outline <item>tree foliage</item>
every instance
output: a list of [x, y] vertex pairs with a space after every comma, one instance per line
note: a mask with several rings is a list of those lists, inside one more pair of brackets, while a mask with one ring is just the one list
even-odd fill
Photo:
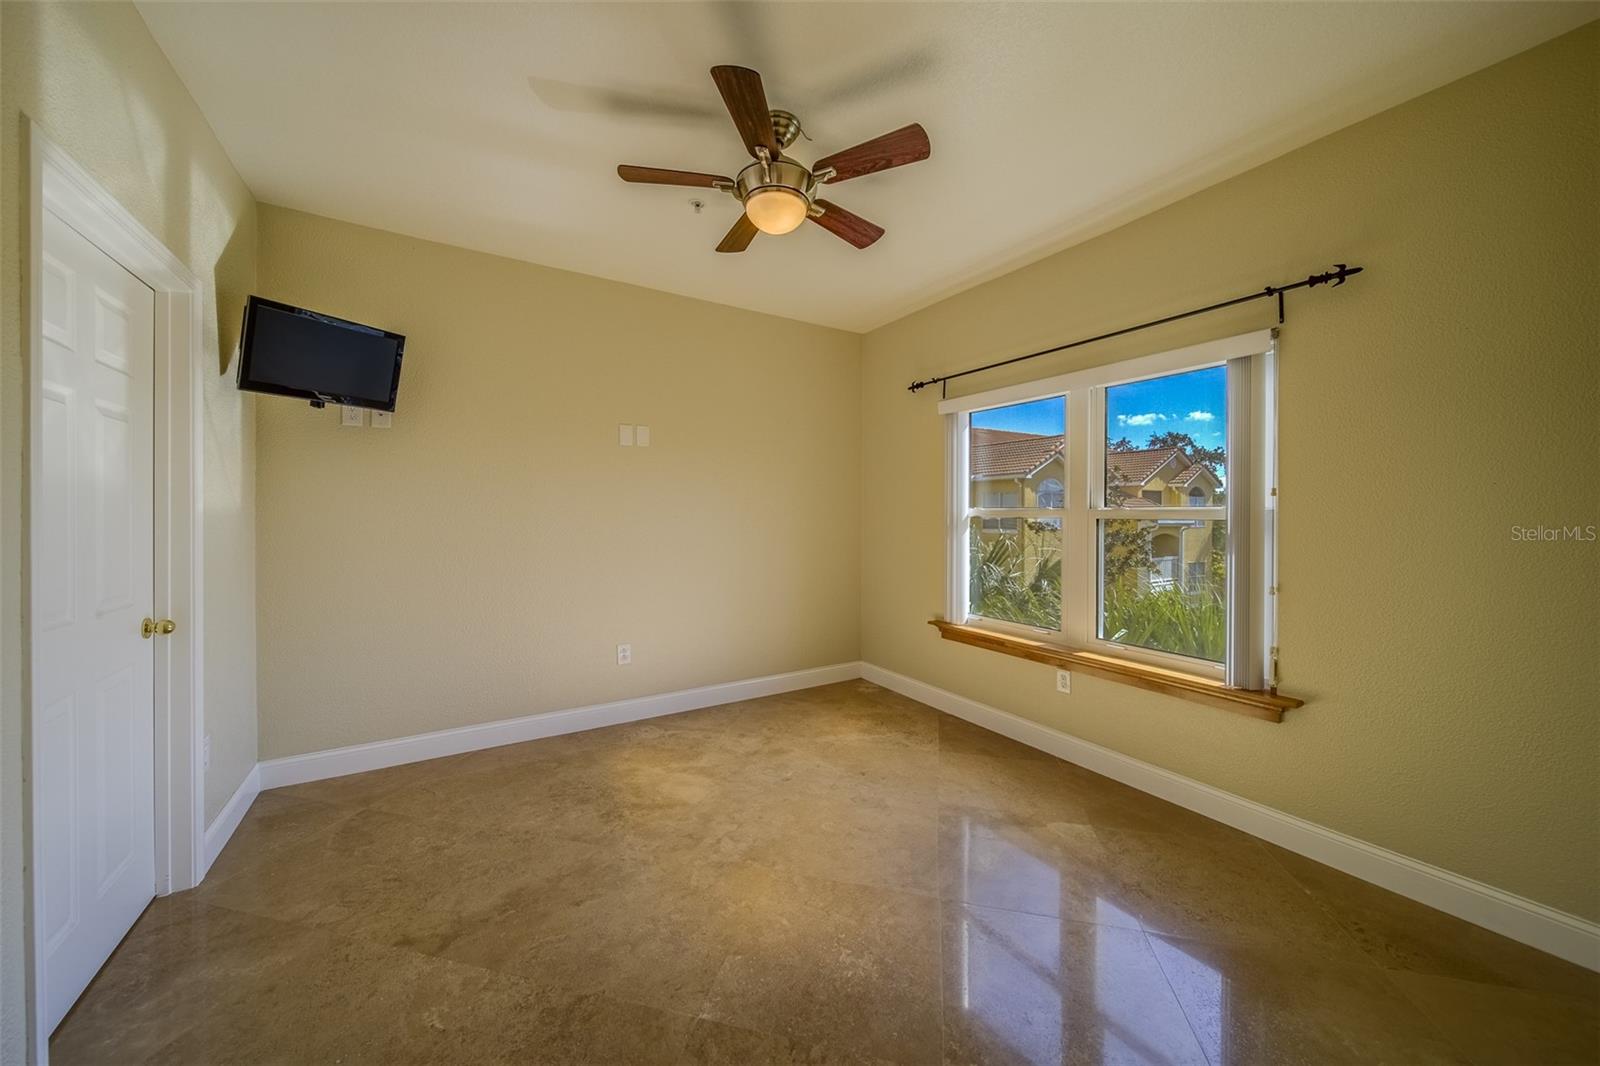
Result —
[[1176, 431], [1150, 435], [1146, 448], [1181, 448], [1192, 462], [1204, 463], [1220, 481], [1225, 465], [1225, 450], [1218, 448], [1208, 448], [1200, 445], [1187, 433]]
[[1151, 525], [1132, 519], [1115, 519], [1105, 521], [1103, 529], [1102, 563], [1104, 570], [1104, 580], [1108, 586], [1125, 584], [1137, 580], [1137, 574], [1155, 572], [1152, 542], [1154, 530]]

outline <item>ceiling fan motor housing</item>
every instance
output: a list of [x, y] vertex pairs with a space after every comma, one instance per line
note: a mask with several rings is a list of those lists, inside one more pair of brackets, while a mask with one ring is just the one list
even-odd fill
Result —
[[803, 132], [799, 118], [791, 112], [778, 109], [773, 109], [769, 112], [777, 141], [780, 147], [785, 149], [792, 145]]
[[814, 203], [817, 183], [811, 172], [801, 164], [785, 156], [771, 162], [755, 161], [739, 172], [730, 191], [742, 203], [756, 192], [767, 189], [784, 189], [802, 197], [810, 208]]

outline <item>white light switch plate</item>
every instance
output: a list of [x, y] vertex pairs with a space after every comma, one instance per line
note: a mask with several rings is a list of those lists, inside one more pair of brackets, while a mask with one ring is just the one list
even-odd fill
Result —
[[619, 445], [626, 447], [633, 446], [635, 439], [635, 427], [630, 424], [619, 424], [618, 430], [619, 440]]
[[341, 426], [347, 426], [360, 427], [364, 425], [364, 408], [349, 406], [341, 406]]
[[393, 415], [392, 412], [374, 410], [371, 415], [371, 427], [375, 429], [387, 429], [391, 427]]
[[650, 444], [650, 427], [646, 425], [637, 425], [635, 428], [635, 442], [638, 447], [648, 447]]

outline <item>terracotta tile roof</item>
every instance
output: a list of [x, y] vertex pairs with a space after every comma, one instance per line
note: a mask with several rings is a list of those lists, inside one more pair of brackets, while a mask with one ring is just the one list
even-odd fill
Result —
[[1179, 448], [1142, 449], [1108, 452], [1106, 457], [1108, 471], [1112, 472], [1111, 483], [1118, 485], [1142, 485], [1174, 456], [1178, 456], [1182, 464], [1187, 466], [1189, 461]]
[[[975, 479], [1026, 477], [1062, 451], [1063, 437], [1059, 435], [1042, 435], [975, 427], [971, 431], [969, 464], [971, 477]], [[1204, 464], [1193, 463], [1180, 447], [1127, 450], [1107, 453], [1107, 466], [1113, 473], [1111, 485], [1134, 486], [1146, 484], [1153, 475], [1176, 456], [1181, 472], [1168, 482], [1175, 487], [1187, 487], [1209, 470]]]
[[[1200, 463], [1195, 463], [1171, 480], [1170, 484], [1175, 487], [1186, 487], [1203, 475], [1211, 473], [1208, 467]], [[1214, 481], [1216, 476], [1212, 475]]]
[[1063, 442], [1062, 435], [1042, 435], [974, 427], [971, 431], [969, 464], [971, 477], [975, 479], [1012, 477], [1019, 478], [1027, 476], [1061, 451]]

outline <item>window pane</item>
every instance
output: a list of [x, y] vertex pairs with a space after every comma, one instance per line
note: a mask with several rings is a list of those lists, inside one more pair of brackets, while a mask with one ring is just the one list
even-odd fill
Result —
[[1061, 519], [1034, 519], [1023, 518], [973, 519], [969, 531], [970, 611], [973, 615], [1059, 631], [1061, 615]]
[[1034, 508], [1061, 509], [1064, 505], [1065, 470], [1063, 454], [1065, 419], [1065, 398], [1060, 396], [971, 413], [969, 440], [970, 506], [985, 508]]
[[1140, 508], [1155, 506], [1220, 506], [1225, 502], [1226, 396], [1226, 367], [1218, 366], [1106, 388], [1106, 506]]
[[1100, 522], [1101, 595], [1099, 629], [1101, 639], [1221, 663], [1226, 644], [1226, 522], [1200, 521], [1113, 519]]

